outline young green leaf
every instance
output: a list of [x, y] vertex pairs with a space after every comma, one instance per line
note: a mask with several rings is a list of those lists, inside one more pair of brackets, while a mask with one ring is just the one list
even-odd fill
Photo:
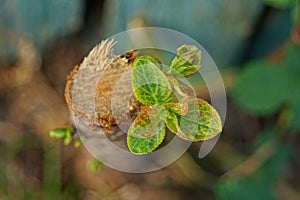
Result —
[[142, 138], [149, 138], [153, 137], [156, 133], [156, 130], [158, 126], [159, 122], [164, 120], [164, 117], [163, 119], [164, 114], [161, 106], [157, 105], [158, 106], [151, 106], [144, 105], [141, 109], [139, 113], [133, 123], [132, 123], [128, 132], [130, 135]]
[[57, 139], [62, 139], [64, 140], [64, 144], [67, 145], [71, 143], [72, 139], [72, 130], [69, 128], [56, 128], [58, 129], [54, 129], [49, 132], [49, 136], [52, 138]]
[[71, 132], [70, 128], [58, 128], [54, 129], [49, 132], [49, 136], [52, 138], [57, 139], [61, 139], [67, 137], [65, 136], [71, 133]]
[[194, 74], [198, 69], [199, 71], [200, 66], [201, 56], [201, 52], [196, 46], [192, 45], [183, 45], [177, 49], [177, 53], [176, 57], [172, 60], [171, 65], [171, 70], [174, 70], [178, 73], [185, 77]]
[[72, 137], [71, 132], [66, 132], [66, 134], [64, 138], [64, 145], [69, 145], [71, 143], [72, 139]]
[[134, 94], [137, 99], [144, 104], [148, 105], [163, 104], [168, 100], [172, 93], [172, 89], [170, 83], [166, 77], [157, 65], [160, 63], [155, 62], [155, 58], [148, 56], [139, 56], [134, 62], [134, 66], [132, 74], [132, 85]]
[[165, 135], [164, 111], [162, 107], [155, 106], [147, 108], [149, 110], [140, 112], [138, 117], [134, 121], [130, 127], [128, 133], [127, 138], [127, 142], [129, 150], [133, 153], [138, 154], [145, 154], [151, 152], [159, 146], [163, 140]]
[[[130, 151], [135, 154], [146, 154], [151, 152], [157, 148], [162, 142], [165, 136], [165, 125], [164, 121], [160, 121], [157, 125], [155, 130], [155, 134], [153, 137], [149, 138], [138, 137], [133, 134], [128, 133], [127, 138], [127, 144]], [[141, 129], [144, 129], [145, 132], [147, 130], [147, 126], [144, 127], [139, 130], [144, 131]]]
[[220, 117], [218, 113], [210, 104], [205, 101], [201, 99], [190, 99], [186, 102], [188, 102], [188, 111], [186, 115], [178, 115], [171, 111], [165, 112], [167, 113], [166, 122], [168, 128], [180, 137], [187, 140], [196, 141], [201, 141], [209, 139], [215, 136], [222, 131], [222, 125]]

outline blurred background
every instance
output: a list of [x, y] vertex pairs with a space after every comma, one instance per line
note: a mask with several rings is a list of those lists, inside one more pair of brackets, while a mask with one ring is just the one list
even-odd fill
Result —
[[[291, 200], [300, 198], [300, 43], [299, 0], [216, 0], [212, 1], [198, 0], [181, 1], [177, 0], [159, 1], [85, 0], [0, 0], [0, 172], [0, 199], [76, 199], [91, 200], [102, 199], [107, 200], [170, 199], [174, 200], [189, 199], [284, 199]], [[228, 97], [227, 117], [222, 135], [211, 153], [203, 159], [198, 159], [199, 142], [193, 144], [181, 158], [171, 165], [158, 171], [144, 174], [130, 174], [120, 172], [105, 166], [96, 160], [82, 147], [77, 149], [72, 145], [64, 145], [62, 141], [49, 138], [49, 131], [55, 128], [72, 126], [72, 122], [64, 97], [64, 88], [67, 75], [74, 65], [78, 64], [95, 44], [112, 35], [131, 28], [154, 26], [175, 29], [199, 41], [215, 61], [222, 74]], [[209, 99], [207, 92], [201, 92], [202, 86], [199, 82], [200, 98]]]

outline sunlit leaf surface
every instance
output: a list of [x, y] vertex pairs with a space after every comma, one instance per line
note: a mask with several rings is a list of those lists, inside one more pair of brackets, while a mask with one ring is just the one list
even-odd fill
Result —
[[193, 74], [200, 68], [201, 52], [196, 46], [192, 45], [183, 45], [177, 49], [177, 53], [176, 57], [172, 60], [171, 65], [171, 69], [175, 71], [183, 76], [188, 76]]
[[140, 56], [135, 60], [132, 75], [132, 83], [134, 94], [138, 100], [144, 104], [149, 105], [162, 104], [166, 102], [172, 93], [172, 89], [170, 84], [168, 80], [161, 70], [157, 67], [157, 63], [153, 62], [154, 58], [147, 56]]
[[166, 129], [165, 128], [164, 115], [164, 110], [159, 106], [154, 106], [150, 107], [146, 107], [146, 109], [142, 110], [132, 124], [129, 129], [127, 137], [127, 142], [129, 150], [133, 153], [138, 154], [145, 154], [153, 151], [160, 145], [164, 138]]
[[169, 129], [180, 137], [184, 139], [193, 141], [206, 140], [211, 138], [215, 136], [222, 131], [222, 125], [220, 117], [218, 113], [210, 104], [203, 100], [199, 99], [189, 99], [188, 102], [188, 111], [186, 115], [179, 115], [172, 112], [167, 112], [166, 124]]

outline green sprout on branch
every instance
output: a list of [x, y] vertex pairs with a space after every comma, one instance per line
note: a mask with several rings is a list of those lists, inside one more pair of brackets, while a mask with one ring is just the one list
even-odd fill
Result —
[[190, 94], [192, 90], [188, 85], [180, 80], [197, 72], [200, 68], [201, 52], [196, 46], [190, 45], [183, 45], [177, 49], [177, 55], [171, 62], [170, 67], [163, 66], [159, 60], [151, 56], [140, 56], [136, 58], [133, 64], [132, 79], [132, 84], [134, 95], [143, 105], [139, 113], [131, 125], [127, 135], [127, 144], [130, 151], [135, 154], [146, 154], [152, 152], [161, 144], [165, 137], [166, 132], [166, 128], [183, 139], [191, 141], [203, 141], [214, 137], [222, 131], [222, 125], [220, 117], [217, 111], [207, 102]]
[[68, 145], [71, 144], [72, 140], [74, 140], [75, 138], [74, 145], [75, 148], [79, 148], [82, 144], [82, 142], [78, 135], [75, 133], [75, 129], [73, 128], [55, 128], [57, 129], [53, 129], [49, 132], [49, 136], [54, 139], [64, 140], [63, 141], [64, 145]]

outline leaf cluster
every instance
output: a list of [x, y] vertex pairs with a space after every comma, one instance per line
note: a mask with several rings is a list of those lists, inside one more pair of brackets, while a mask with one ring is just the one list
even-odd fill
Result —
[[164, 67], [158, 59], [148, 55], [137, 57], [133, 64], [132, 80], [132, 84], [134, 95], [143, 105], [139, 113], [131, 125], [128, 132], [127, 139], [128, 149], [135, 154], [145, 154], [154, 151], [164, 140], [167, 128], [176, 135], [186, 140], [193, 141], [201, 141], [209, 139], [220, 133], [222, 129], [222, 125], [220, 117], [217, 111], [207, 102], [194, 96], [189, 95], [192, 88], [180, 80], [197, 72], [201, 65], [201, 52], [196, 46], [190, 45], [183, 45], [177, 49], [177, 54], [171, 62], [170, 67]]

